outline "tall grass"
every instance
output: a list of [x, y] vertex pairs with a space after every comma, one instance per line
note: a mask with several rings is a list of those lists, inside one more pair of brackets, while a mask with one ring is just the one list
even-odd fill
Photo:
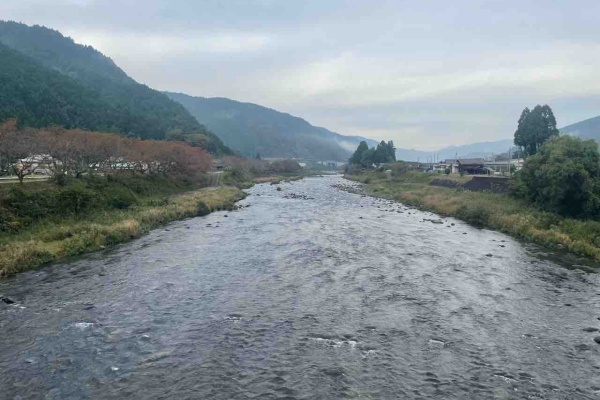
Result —
[[179, 195], [127, 209], [114, 209], [95, 212], [84, 217], [68, 218], [61, 221], [42, 221], [16, 234], [0, 236], [0, 276], [9, 275], [53, 261], [76, 255], [98, 250], [139, 237], [152, 229], [172, 221], [195, 216], [222, 209], [231, 209], [235, 207], [235, 202], [245, 197], [244, 192], [234, 187], [220, 187], [216, 188], [207, 188]]
[[565, 250], [600, 261], [600, 222], [591, 220], [580, 220], [565, 218], [555, 214], [542, 211], [522, 201], [508, 195], [483, 192], [474, 192], [463, 190], [429, 185], [430, 180], [437, 177], [418, 172], [394, 175], [390, 180], [375, 171], [359, 175], [351, 175], [346, 178], [365, 183], [367, 193], [376, 196], [395, 200], [425, 210], [448, 216], [455, 217], [473, 225], [498, 230], [513, 236], [524, 239], [553, 248]]

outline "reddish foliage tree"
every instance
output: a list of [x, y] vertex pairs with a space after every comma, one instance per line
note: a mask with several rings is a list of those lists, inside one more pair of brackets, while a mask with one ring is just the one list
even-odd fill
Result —
[[13, 119], [0, 124], [0, 172], [10, 170], [18, 176], [21, 182], [26, 175], [33, 173], [41, 165], [40, 161], [51, 164], [54, 177], [69, 176], [79, 177], [99, 172], [110, 173], [127, 170], [133, 173], [186, 175], [195, 180], [210, 170], [212, 163], [211, 157], [205, 150], [178, 142], [150, 141], [130, 139], [111, 133], [90, 132], [77, 129], [68, 130], [61, 127], [50, 127], [42, 130], [30, 129], [19, 129]]

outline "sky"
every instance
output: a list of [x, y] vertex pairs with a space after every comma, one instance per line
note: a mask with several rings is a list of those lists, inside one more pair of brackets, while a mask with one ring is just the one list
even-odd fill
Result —
[[559, 127], [600, 115], [600, 1], [596, 0], [368, 0], [143, 0], [0, 0], [0, 18], [51, 27], [81, 43], [91, 45], [111, 58], [134, 79], [156, 89], [206, 97], [225, 97], [255, 103], [298, 116], [314, 124], [340, 133], [394, 141], [397, 147], [431, 150], [450, 145], [511, 139], [522, 108], [547, 103], [553, 108]]

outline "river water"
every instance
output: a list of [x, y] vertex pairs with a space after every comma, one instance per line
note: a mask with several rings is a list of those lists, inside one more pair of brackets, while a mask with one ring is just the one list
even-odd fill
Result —
[[418, 399], [600, 399], [600, 346], [593, 341], [600, 326], [600, 275], [583, 272], [591, 265], [575, 257], [554, 254], [534, 245], [523, 244], [500, 233], [476, 229], [456, 220], [445, 219], [442, 225], [423, 220], [437, 216], [385, 201], [342, 191], [331, 185], [350, 184], [338, 176], [329, 176], [282, 184], [279, 192], [274, 185], [259, 185], [249, 190], [243, 209], [177, 222], [132, 242], [64, 264], [56, 264], [0, 281], [0, 294], [15, 300], [15, 304], [0, 303], [0, 399]]

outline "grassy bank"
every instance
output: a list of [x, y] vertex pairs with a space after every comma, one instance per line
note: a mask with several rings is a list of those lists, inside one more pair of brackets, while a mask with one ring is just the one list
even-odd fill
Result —
[[257, 177], [253, 179], [253, 183], [257, 184], [261, 183], [265, 183], [278, 184], [282, 182], [290, 182], [300, 180], [307, 176], [312, 176], [310, 175], [306, 174], [304, 175], [284, 176], [276, 175], [278, 176], [261, 177]]
[[[186, 183], [172, 182], [170, 187], [159, 189], [142, 196], [131, 190], [120, 196], [112, 207], [107, 207], [105, 203], [100, 207], [91, 207], [87, 212], [77, 212], [64, 215], [49, 215], [44, 218], [38, 218], [13, 231], [0, 234], [0, 276], [5, 276], [36, 267], [42, 264], [72, 256], [98, 250], [136, 238], [155, 228], [166, 224], [172, 221], [206, 214], [215, 210], [235, 208], [235, 201], [242, 199], [246, 195], [240, 189], [233, 187], [206, 188], [177, 194], [167, 194], [188, 188]], [[26, 190], [18, 195], [25, 193], [25, 204], [27, 199], [38, 201], [37, 205], [48, 196], [36, 195]], [[72, 190], [57, 191], [57, 199], [72, 197]], [[56, 190], [50, 186], [43, 188], [36, 188], [33, 193]], [[129, 199], [132, 204], [123, 204], [121, 197]], [[111, 195], [105, 201], [112, 201], [116, 198]], [[22, 217], [15, 222], [22, 223], [26, 219]], [[114, 193], [114, 187], [110, 186], [110, 193]], [[50, 210], [59, 205], [45, 207]], [[77, 192], [84, 190], [78, 187]]]
[[302, 171], [295, 173], [279, 174], [263, 175], [257, 176], [249, 173], [245, 174], [237, 174], [228, 171], [224, 175], [223, 183], [226, 185], [233, 186], [244, 189], [250, 188], [255, 184], [267, 183], [276, 184], [283, 182], [290, 182], [300, 180], [306, 177], [318, 175], [317, 173], [310, 171]]
[[600, 261], [600, 222], [596, 221], [565, 218], [555, 214], [541, 211], [522, 201], [508, 195], [482, 192], [474, 192], [430, 185], [430, 181], [440, 175], [430, 175], [418, 172], [405, 172], [394, 174], [390, 177], [386, 177], [385, 173], [373, 171], [364, 173], [345, 176], [349, 179], [365, 183], [365, 193], [375, 196], [395, 200], [425, 210], [460, 219], [473, 225], [492, 229], [556, 249], [562, 249]]

